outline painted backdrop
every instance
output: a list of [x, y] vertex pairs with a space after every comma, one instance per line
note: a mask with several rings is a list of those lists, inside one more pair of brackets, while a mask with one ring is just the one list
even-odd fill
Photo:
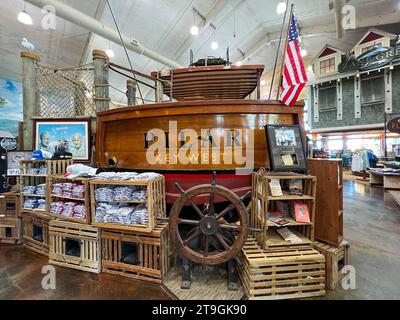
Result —
[[0, 78], [0, 131], [7, 131], [16, 137], [18, 134], [18, 122], [23, 120], [23, 106], [22, 87], [21, 82], [14, 81]]

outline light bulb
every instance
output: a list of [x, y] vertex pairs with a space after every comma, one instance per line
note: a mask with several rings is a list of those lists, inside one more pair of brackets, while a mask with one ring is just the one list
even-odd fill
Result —
[[286, 8], [286, 3], [284, 2], [280, 2], [277, 6], [277, 13], [280, 14], [281, 14], [285, 13], [287, 6]]
[[310, 64], [310, 66], [308, 66], [307, 71], [309, 72], [313, 72], [313, 68]]
[[260, 81], [261, 86], [265, 86], [266, 85], [266, 81], [265, 80], [261, 80], [261, 83]]
[[218, 49], [219, 45], [217, 41], [213, 41], [211, 44], [211, 48], [214, 50]]
[[239, 67], [242, 66], [242, 61], [238, 61], [238, 63], [237, 61], [235, 65]]
[[303, 49], [302, 48], [301, 52], [300, 52], [302, 57], [303, 57], [307, 56], [308, 52], [307, 54], [307, 50]]
[[196, 25], [192, 26], [190, 31], [192, 35], [197, 35], [199, 34], [199, 30], [198, 26], [194, 26]]
[[106, 50], [106, 53], [109, 58], [113, 58], [115, 56], [114, 51], [110, 48]]
[[19, 13], [17, 18], [19, 22], [20, 22], [27, 25], [32, 25], [33, 23], [31, 16], [24, 10]]

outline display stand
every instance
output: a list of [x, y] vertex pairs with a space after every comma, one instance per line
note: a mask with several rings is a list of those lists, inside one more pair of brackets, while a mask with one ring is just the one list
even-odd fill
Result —
[[22, 228], [20, 216], [20, 210], [19, 193], [14, 193], [10, 192], [6, 193], [0, 194], [0, 243], [13, 244], [20, 244], [22, 240]]
[[[165, 181], [163, 176], [150, 180], [109, 181], [101, 180], [91, 180], [90, 183], [91, 203], [92, 225], [102, 228], [130, 232], [136, 232], [151, 233], [154, 229], [157, 223], [156, 220], [157, 217], [166, 215], [165, 192]], [[100, 202], [104, 203], [105, 202], [109, 204], [126, 204], [130, 205], [145, 204], [147, 208], [148, 224], [136, 224], [126, 225], [114, 223], [105, 223], [96, 221], [96, 211], [97, 207]], [[132, 186], [142, 188], [146, 190], [146, 199], [138, 201], [133, 200], [121, 201], [116, 201], [112, 200], [108, 201], [96, 201], [96, 191], [98, 188], [109, 187], [119, 187], [123, 186], [127, 187]]]
[[[252, 204], [250, 224], [253, 228], [258, 229], [263, 231], [256, 235], [256, 239], [263, 249], [267, 249], [271, 250], [292, 247], [303, 247], [311, 244], [314, 240], [315, 203], [316, 187], [316, 178], [313, 176], [308, 176], [297, 174], [267, 174], [261, 172], [252, 174]], [[297, 200], [302, 201], [307, 204], [310, 218], [310, 222], [298, 222], [293, 218], [283, 218], [289, 222], [286, 226], [303, 241], [299, 243], [291, 243], [284, 240], [277, 232], [278, 227], [272, 222], [267, 219], [277, 201], [289, 202]], [[279, 179], [282, 189], [285, 189], [284, 184], [287, 184], [289, 180], [298, 179], [302, 181], [303, 187], [303, 195], [290, 195], [284, 190], [282, 196], [274, 197], [270, 194], [269, 184], [272, 179]]]

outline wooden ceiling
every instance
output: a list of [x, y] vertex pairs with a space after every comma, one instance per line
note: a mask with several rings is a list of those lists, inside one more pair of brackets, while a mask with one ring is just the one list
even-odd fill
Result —
[[[164, 84], [164, 93], [171, 98], [171, 88], [170, 83], [173, 83], [172, 88], [172, 95], [175, 100], [200, 100], [223, 99], [243, 99], [250, 94], [256, 89], [260, 77], [264, 69], [264, 65], [250, 65], [248, 66], [217, 66], [199, 67], [173, 70], [166, 74], [158, 75], [158, 77], [169, 82]], [[153, 72], [152, 76], [157, 78], [157, 72]]]

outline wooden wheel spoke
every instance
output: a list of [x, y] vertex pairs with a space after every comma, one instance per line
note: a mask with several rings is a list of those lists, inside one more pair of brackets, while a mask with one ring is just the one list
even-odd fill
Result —
[[201, 232], [199, 227], [197, 227], [193, 230], [195, 230], [188, 238], [184, 240], [183, 244], [186, 245], [190, 244], [188, 243], [190, 242], [201, 234]]
[[194, 203], [192, 199], [189, 199], [189, 202], [191, 206], [194, 210], [199, 216], [201, 219], [204, 218], [204, 215], [198, 206]]
[[177, 220], [177, 224], [195, 225], [199, 225], [200, 221], [194, 220], [190, 220], [178, 218]]
[[203, 253], [204, 257], [208, 257], [208, 256], [209, 250], [208, 252], [209, 246], [209, 239], [207, 235], [204, 235], [204, 242]]
[[222, 211], [222, 212], [217, 215], [216, 219], [218, 220], [222, 218], [228, 213], [234, 209], [236, 207], [232, 204], [231, 204], [226, 208]]
[[218, 232], [213, 235], [216, 237], [216, 238], [222, 245], [226, 250], [230, 250], [230, 247], [226, 242], [225, 240]]
[[241, 232], [243, 228], [241, 227], [243, 226], [231, 224], [220, 224], [220, 228], [223, 229], [231, 231], [234, 231]]

